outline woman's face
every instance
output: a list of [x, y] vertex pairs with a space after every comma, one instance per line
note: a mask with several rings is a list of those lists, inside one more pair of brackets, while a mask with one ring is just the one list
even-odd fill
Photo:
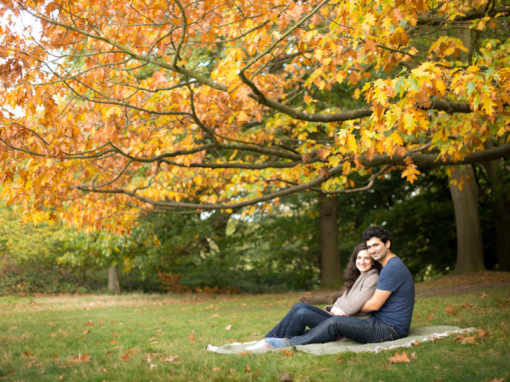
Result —
[[367, 250], [361, 250], [357, 255], [356, 262], [356, 266], [358, 270], [362, 273], [363, 273], [371, 269], [373, 264], [373, 261], [369, 254]]

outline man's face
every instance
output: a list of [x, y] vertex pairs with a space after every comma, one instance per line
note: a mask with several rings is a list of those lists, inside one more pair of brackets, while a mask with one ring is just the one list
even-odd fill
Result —
[[380, 239], [376, 237], [372, 237], [366, 242], [370, 256], [376, 261], [381, 262], [379, 263], [383, 262], [389, 252], [389, 247], [391, 244], [389, 240], [385, 245]]

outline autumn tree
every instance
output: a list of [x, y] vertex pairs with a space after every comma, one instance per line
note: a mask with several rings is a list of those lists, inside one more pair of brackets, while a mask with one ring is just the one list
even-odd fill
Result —
[[[390, 170], [400, 169], [403, 178], [413, 183], [422, 168], [483, 162], [509, 157], [510, 44], [508, 23], [510, 14], [509, 2], [489, 0], [435, 2], [417, 1], [295, 1], [269, 0], [262, 2], [219, 0], [115, 1], [5, 1], [0, 5], [1, 37], [0, 181], [4, 184], [1, 197], [24, 206], [26, 218], [34, 221], [60, 218], [77, 225], [126, 232], [141, 209], [173, 210], [179, 208], [198, 210], [270, 209], [284, 195], [318, 189], [327, 196], [366, 188]], [[476, 32], [476, 43], [469, 47], [453, 32], [460, 27]], [[469, 48], [471, 62], [459, 59]]]

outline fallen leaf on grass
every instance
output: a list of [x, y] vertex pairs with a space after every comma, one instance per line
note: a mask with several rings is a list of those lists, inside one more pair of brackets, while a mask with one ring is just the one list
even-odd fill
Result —
[[280, 352], [288, 356], [292, 356], [293, 355], [292, 351], [290, 351], [286, 349], [279, 349]]
[[246, 372], [251, 372], [251, 367], [248, 365], [246, 365]]
[[189, 340], [193, 342], [195, 341], [194, 332], [196, 331], [193, 329], [191, 333], [189, 335]]
[[504, 382], [505, 380], [505, 378], [494, 378], [494, 379], [490, 381], [492, 382]]
[[18, 326], [13, 326], [8, 329], [10, 330], [14, 330], [18, 329]]
[[488, 335], [487, 331], [486, 331], [483, 329], [479, 329], [478, 332], [478, 337], [484, 337]]
[[110, 341], [109, 344], [117, 344], [118, 342], [119, 341], [114, 339]]
[[225, 330], [228, 331], [232, 329], [232, 325], [229, 325], [225, 327]]
[[86, 322], [85, 325], [88, 326], [93, 326], [96, 325], [92, 322]]
[[134, 349], [130, 349], [128, 350], [124, 353], [125, 354], [121, 356], [121, 359], [125, 361], [129, 361], [131, 360], [130, 355], [131, 354], [135, 353], [137, 351]]
[[221, 371], [221, 367], [213, 367], [212, 371], [215, 372]]
[[445, 309], [446, 313], [452, 315], [456, 315], [459, 310], [460, 309], [454, 309], [450, 306], [448, 304]]
[[173, 363], [178, 363], [177, 360], [179, 358], [178, 355], [171, 355], [169, 356], [165, 356], [162, 360], [166, 362]]
[[22, 354], [26, 357], [31, 357], [34, 355], [32, 354], [28, 351], [26, 351]]
[[478, 344], [476, 337], [474, 336], [465, 337], [461, 336], [458, 335], [456, 338], [457, 341], [462, 344]]
[[482, 295], [481, 294], [479, 298], [481, 299], [484, 299], [488, 297], [488, 294], [484, 293], [483, 292]]
[[404, 350], [401, 354], [397, 353], [392, 357], [389, 357], [390, 364], [399, 363], [410, 363], [410, 360], [406, 352]]
[[435, 316], [435, 315], [436, 314], [432, 313], [426, 316], [427, 321], [428, 320], [432, 320]]
[[83, 362], [89, 362], [91, 357], [90, 354], [83, 354], [79, 353], [78, 355], [73, 355], [68, 357], [67, 360], [71, 362], [77, 362], [75, 363]]

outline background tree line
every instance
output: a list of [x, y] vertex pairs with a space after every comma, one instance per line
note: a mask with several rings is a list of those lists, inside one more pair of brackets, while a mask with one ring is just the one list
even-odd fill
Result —
[[[308, 290], [322, 286], [340, 286], [341, 271], [333, 281], [324, 281], [324, 261], [321, 237], [321, 213], [318, 193], [304, 193], [285, 198], [269, 212], [262, 212], [244, 217], [240, 211], [230, 214], [219, 213], [187, 213], [147, 212], [129, 235], [117, 235], [103, 231], [89, 234], [62, 226], [41, 223], [20, 225], [20, 214], [12, 207], [2, 206], [0, 216], [1, 294], [45, 292], [46, 293], [103, 291], [107, 289], [109, 270], [119, 272], [115, 277], [121, 289], [152, 292], [179, 291], [227, 291], [260, 292], [294, 290]], [[417, 280], [423, 280], [455, 271], [457, 259], [457, 238], [454, 209], [446, 175], [440, 171], [428, 171], [413, 184], [402, 182], [399, 173], [391, 173], [365, 191], [336, 196], [335, 230], [337, 234], [336, 251], [339, 264], [345, 265], [352, 249], [359, 241], [363, 230], [371, 224], [385, 225], [393, 234], [393, 249], [402, 257]], [[497, 225], [501, 215], [509, 213], [510, 178], [508, 170], [497, 175], [502, 188], [494, 191], [485, 166], [476, 166], [474, 171], [479, 189], [480, 225], [483, 235], [481, 260], [485, 269], [507, 271], [508, 252], [497, 252], [506, 244], [498, 242]], [[110, 280], [109, 290], [116, 292], [115, 284]], [[494, 206], [505, 206], [502, 211]]]

